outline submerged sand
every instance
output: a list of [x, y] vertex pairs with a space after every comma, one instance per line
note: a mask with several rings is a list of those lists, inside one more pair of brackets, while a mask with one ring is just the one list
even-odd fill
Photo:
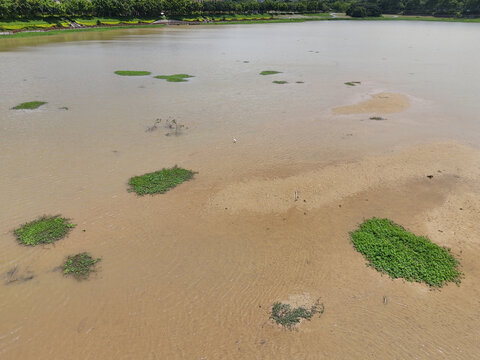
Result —
[[360, 114], [368, 113], [375, 114], [389, 114], [403, 111], [409, 107], [409, 101], [408, 97], [402, 94], [386, 92], [376, 94], [372, 94], [370, 99], [364, 101], [357, 104], [338, 107], [333, 109], [333, 113], [341, 115]]

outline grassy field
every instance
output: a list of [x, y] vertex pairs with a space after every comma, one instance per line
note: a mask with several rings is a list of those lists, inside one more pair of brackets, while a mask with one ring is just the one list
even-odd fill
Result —
[[[85, 26], [85, 28], [70, 28], [70, 22], [65, 19], [54, 17], [45, 17], [40, 19], [24, 20], [20, 19], [14, 20], [4, 20], [0, 21], [0, 31], [15, 32], [14, 34], [4, 36], [4, 38], [51, 35], [67, 32], [86, 31], [107, 31], [113, 29], [125, 29], [139, 27], [159, 27], [165, 25], [157, 24], [151, 24], [156, 20], [152, 19], [137, 19], [101, 18], [96, 17], [86, 18], [76, 18], [72, 20], [80, 25]], [[181, 17], [175, 19], [187, 22], [204, 25], [211, 24], [217, 25], [234, 24], [281, 23], [291, 23], [313, 21], [343, 21], [347, 20], [360, 21], [426, 21], [451, 22], [480, 23], [480, 18], [469, 19], [457, 18], [444, 18], [428, 16], [422, 16], [390, 15], [386, 14], [381, 17], [369, 18], [352, 18], [339, 13], [333, 16], [328, 13], [320, 13], [316, 14], [279, 15], [265, 14], [252, 14], [248, 15], [242, 14], [219, 15], [205, 16]], [[39, 32], [27, 32], [32, 30], [36, 30]]]
[[407, 231], [402, 227], [387, 219], [372, 218], [362, 223], [359, 228], [351, 234], [351, 239], [356, 250], [363, 254], [368, 261], [370, 266], [383, 273], [387, 274], [393, 278], [403, 278], [409, 281], [423, 282], [433, 287], [440, 287], [449, 282], [460, 282], [461, 273], [458, 269], [459, 263], [451, 254], [449, 249], [443, 248], [432, 242], [428, 238], [416, 235]]

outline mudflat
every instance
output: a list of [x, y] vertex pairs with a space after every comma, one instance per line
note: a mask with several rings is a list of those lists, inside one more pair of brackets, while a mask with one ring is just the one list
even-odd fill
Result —
[[[163, 29], [102, 35], [75, 41], [43, 43], [39, 46], [19, 40], [0, 53], [2, 89], [11, 89], [0, 100], [0, 122], [2, 127], [0, 197], [0, 359], [257, 359], [356, 359], [409, 358], [472, 359], [478, 355], [480, 272], [477, 256], [480, 246], [480, 165], [478, 104], [469, 90], [480, 84], [475, 55], [462, 60], [463, 74], [453, 70], [451, 48], [472, 53], [472, 47], [459, 45], [458, 38], [477, 39], [479, 30], [464, 23], [453, 28], [446, 24], [334, 22], [327, 24], [281, 24]], [[366, 266], [364, 257], [353, 249], [349, 236], [363, 220], [374, 216], [389, 218], [417, 235], [425, 235], [440, 246], [447, 246], [461, 263], [462, 283], [433, 290], [423, 284], [394, 280]], [[20, 247], [12, 233], [17, 226], [44, 214], [66, 216], [76, 225], [67, 237], [47, 246]], [[195, 171], [195, 177], [162, 194], [140, 196], [127, 192], [130, 177], [176, 166]], [[318, 300], [326, 311], [300, 323], [294, 331], [282, 329], [268, 318], [275, 301], [309, 307]], [[80, 282], [63, 276], [58, 268], [69, 255], [86, 251], [102, 259], [88, 280]], [[191, 73], [196, 77], [185, 83], [169, 83], [149, 77], [121, 77], [114, 74], [115, 69], [144, 69], [153, 75]], [[335, 108], [357, 105], [374, 94], [385, 94], [403, 106], [369, 107], [367, 112], [336, 113]], [[366, 52], [351, 44], [369, 46], [372, 33], [381, 34], [397, 45], [383, 48], [384, 53]], [[49, 102], [37, 110], [11, 111], [12, 105], [41, 98]], [[276, 68], [291, 85], [277, 86], [258, 72]], [[428, 35], [419, 36], [424, 28], [445, 39], [445, 50], [434, 48]], [[185, 126], [178, 133], [164, 126], [168, 117]], [[412, 50], [425, 60], [405, 65], [412, 56]], [[344, 86], [349, 79], [361, 80], [359, 87]], [[369, 116], [384, 116], [386, 121], [370, 121]], [[427, 64], [436, 61], [435, 77]], [[58, 63], [50, 62], [53, 49]], [[285, 43], [274, 43], [281, 34]], [[321, 52], [326, 43], [332, 49]]]

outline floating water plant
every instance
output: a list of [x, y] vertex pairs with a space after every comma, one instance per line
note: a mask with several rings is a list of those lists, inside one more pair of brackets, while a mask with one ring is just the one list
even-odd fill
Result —
[[168, 81], [169, 82], [184, 82], [188, 81], [186, 79], [194, 77], [194, 76], [186, 74], [175, 74], [171, 75], [159, 75], [154, 77], [158, 79], [163, 79]]
[[129, 191], [133, 191], [140, 195], [160, 193], [164, 193], [172, 188], [173, 188], [185, 181], [189, 180], [194, 177], [195, 172], [175, 166], [171, 168], [165, 168], [159, 171], [149, 173], [139, 176], [132, 177], [129, 181]]
[[382, 117], [376, 116], [372, 116], [374, 117], [371, 117], [368, 119], [378, 121], [387, 120], [387, 119]]
[[68, 256], [68, 257], [63, 266], [63, 271], [65, 275], [72, 275], [78, 280], [82, 280], [87, 279], [92, 271], [94, 271], [95, 264], [101, 260], [100, 258], [94, 259], [89, 253], [84, 252], [72, 256]]
[[268, 70], [267, 70], [265, 71], [260, 72], [260, 75], [272, 75], [282, 73], [278, 71]]
[[303, 307], [292, 308], [290, 304], [277, 302], [273, 305], [270, 318], [278, 324], [291, 330], [303, 319], [309, 320], [317, 313], [323, 314], [324, 310], [324, 306], [317, 301], [313, 306], [308, 309]]
[[352, 81], [350, 82], [346, 82], [343, 84], [350, 86], [354, 86], [359, 85], [362, 83], [358, 81]]
[[460, 283], [461, 273], [458, 269], [459, 263], [451, 254], [449, 250], [432, 243], [428, 238], [416, 235], [407, 231], [402, 227], [387, 219], [372, 218], [361, 224], [358, 230], [351, 233], [351, 238], [355, 249], [364, 255], [369, 262], [368, 265], [383, 273], [387, 274], [393, 278], [403, 278], [409, 281], [423, 282], [433, 287], [440, 287], [449, 282]]
[[31, 110], [36, 109], [43, 105], [47, 103], [48, 102], [40, 101], [33, 101], [29, 102], [25, 102], [18, 105], [12, 108], [12, 109], [16, 110], [20, 110], [24, 109]]
[[118, 70], [120, 71], [115, 71], [115, 74], [122, 76], [144, 76], [152, 74], [150, 73], [152, 72], [144, 71], [136, 71]]
[[75, 225], [70, 223], [68, 219], [62, 217], [58, 216], [44, 216], [38, 219], [25, 224], [18, 229], [14, 230], [14, 234], [20, 244], [32, 246], [40, 244], [47, 244], [64, 238]]
[[285, 84], [289, 83], [286, 81], [282, 81], [276, 80], [271, 83], [280, 84]]

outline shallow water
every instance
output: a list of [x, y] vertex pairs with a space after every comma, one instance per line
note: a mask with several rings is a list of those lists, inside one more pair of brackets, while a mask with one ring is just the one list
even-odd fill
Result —
[[[5, 359], [99, 358], [277, 359], [360, 358], [472, 358], [480, 352], [478, 304], [480, 267], [475, 262], [479, 196], [477, 149], [480, 142], [480, 73], [478, 69], [480, 27], [476, 23], [334, 22], [183, 27], [80, 33], [21, 39], [0, 39], [0, 266], [0, 358]], [[388, 216], [412, 230], [426, 235], [460, 255], [466, 277], [460, 287], [450, 286], [440, 291], [429, 291], [424, 285], [393, 281], [365, 267], [363, 258], [351, 249], [347, 235], [365, 216]], [[27, 248], [17, 245], [10, 231], [41, 214], [59, 214], [72, 218], [77, 226], [68, 238], [46, 247]], [[283, 331], [267, 321], [270, 304], [300, 294], [323, 300], [327, 312], [293, 332]], [[139, 198], [125, 191], [129, 177], [176, 164], [199, 172], [194, 179], [163, 195]], [[335, 115], [331, 109], [357, 103], [381, 92], [406, 94], [411, 104], [406, 111], [385, 115], [386, 121], [370, 121], [369, 114]], [[99, 272], [89, 281], [78, 283], [53, 270], [70, 254], [85, 250], [102, 257]], [[185, 73], [196, 76], [185, 83], [170, 83], [150, 77], [119, 77], [114, 70], [149, 70], [154, 75]], [[145, 132], [157, 118], [171, 118], [188, 127], [178, 136], [165, 136], [167, 129]], [[16, 266], [20, 273], [34, 272], [34, 279], [5, 285], [7, 272]], [[12, 111], [13, 105], [32, 100], [49, 101], [37, 111]], [[260, 77], [261, 70], [278, 70], [281, 74]], [[344, 86], [346, 81], [361, 81], [359, 87]], [[299, 190], [300, 204], [293, 202], [294, 190]], [[287, 80], [287, 85], [272, 84], [272, 80]], [[435, 173], [434, 182], [424, 179], [429, 173]], [[404, 156], [400, 149], [415, 146]], [[468, 228], [462, 239], [455, 235]]]

